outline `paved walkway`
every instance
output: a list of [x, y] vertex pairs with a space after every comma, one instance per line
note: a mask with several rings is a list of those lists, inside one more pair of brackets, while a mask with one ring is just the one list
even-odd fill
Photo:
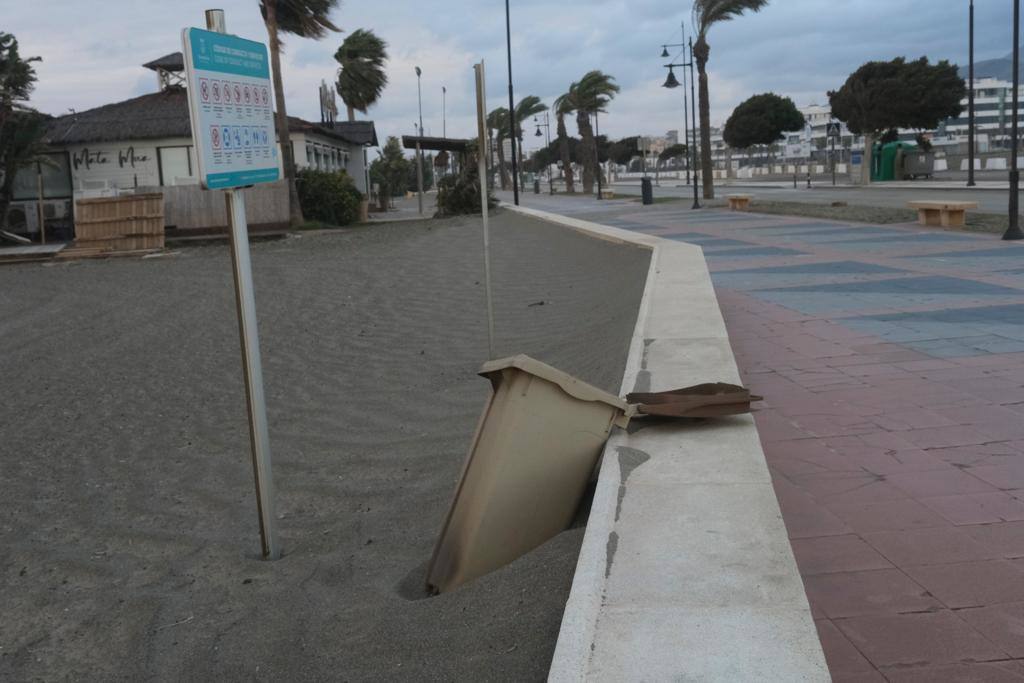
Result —
[[[830, 180], [814, 179], [813, 188], [807, 190], [805, 180], [801, 178], [797, 188], [793, 188], [791, 183], [760, 183], [756, 181], [733, 181], [730, 185], [716, 186], [720, 197], [733, 193], [746, 193], [765, 201], [779, 201], [818, 204], [828, 204], [835, 201], [843, 201], [851, 205], [893, 208], [907, 208], [907, 201], [943, 199], [953, 201], [973, 201], [979, 203], [979, 211], [987, 213], [1002, 213], [1007, 210], [1009, 194], [1006, 182], [1000, 188], [988, 182], [979, 182], [979, 186], [973, 189], [964, 188], [964, 183], [948, 182], [941, 184], [922, 181], [876, 183], [867, 188], [860, 186], [842, 186], [832, 187]], [[654, 197], [692, 197], [692, 186], [678, 185], [679, 181], [669, 181], [662, 179], [661, 184], [653, 189]], [[640, 190], [639, 185], [615, 185], [616, 191], [639, 196]], [[527, 193], [523, 199], [528, 202], [533, 195]]]
[[870, 226], [719, 211], [691, 211], [682, 203], [643, 207], [636, 203], [526, 195], [528, 205], [703, 246], [744, 381], [767, 399], [756, 418], [783, 515], [834, 679], [838, 681], [1024, 681], [1024, 244], [1003, 242], [991, 236], [920, 230], [910, 226]]

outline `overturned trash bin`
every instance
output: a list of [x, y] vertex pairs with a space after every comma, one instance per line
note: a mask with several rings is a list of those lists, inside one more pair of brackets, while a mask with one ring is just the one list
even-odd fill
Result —
[[566, 529], [572, 520], [613, 426], [625, 427], [633, 410], [625, 401], [525, 355], [485, 363], [478, 374], [491, 380], [492, 392], [481, 417], [427, 573], [428, 590], [444, 593], [513, 561]]
[[673, 418], [684, 420], [725, 417], [751, 412], [751, 402], [763, 400], [744, 387], [723, 383], [707, 383], [670, 391], [651, 393], [630, 393], [625, 401], [527, 356], [521, 355], [485, 363], [478, 374], [491, 380], [492, 391], [481, 417], [428, 568], [427, 589], [434, 593], [446, 592], [509, 563], [551, 539], [570, 525], [585, 491], [596, 470], [603, 447], [615, 425], [624, 429], [632, 418]]

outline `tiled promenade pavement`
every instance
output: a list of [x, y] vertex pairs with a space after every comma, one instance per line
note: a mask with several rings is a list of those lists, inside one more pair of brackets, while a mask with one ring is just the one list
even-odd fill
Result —
[[881, 227], [721, 211], [690, 211], [684, 202], [643, 207], [633, 203], [525, 197], [527, 205], [703, 246], [744, 381], [767, 399], [756, 418], [784, 517], [832, 673], [836, 681], [1024, 681], [1024, 244], [1001, 242], [996, 236], [956, 234], [907, 226]]

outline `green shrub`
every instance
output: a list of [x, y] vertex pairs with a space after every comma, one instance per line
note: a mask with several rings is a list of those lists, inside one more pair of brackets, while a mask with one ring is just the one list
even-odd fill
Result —
[[343, 227], [358, 220], [362, 196], [349, 175], [345, 171], [331, 172], [303, 169], [297, 175], [297, 184], [300, 203], [305, 220]]
[[[446, 176], [438, 182], [437, 211], [435, 215], [439, 217], [456, 215], [481, 213], [481, 206], [480, 187], [477, 168], [474, 166], [459, 174]], [[496, 202], [488, 191], [488, 207], [492, 208], [496, 207]]]

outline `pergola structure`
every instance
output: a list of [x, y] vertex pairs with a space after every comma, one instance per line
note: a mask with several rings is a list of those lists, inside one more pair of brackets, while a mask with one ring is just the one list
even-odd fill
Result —
[[471, 141], [467, 139], [460, 139], [440, 137], [402, 135], [402, 145], [406, 149], [428, 151], [457, 153], [457, 169], [463, 168], [467, 157], [471, 150]]

